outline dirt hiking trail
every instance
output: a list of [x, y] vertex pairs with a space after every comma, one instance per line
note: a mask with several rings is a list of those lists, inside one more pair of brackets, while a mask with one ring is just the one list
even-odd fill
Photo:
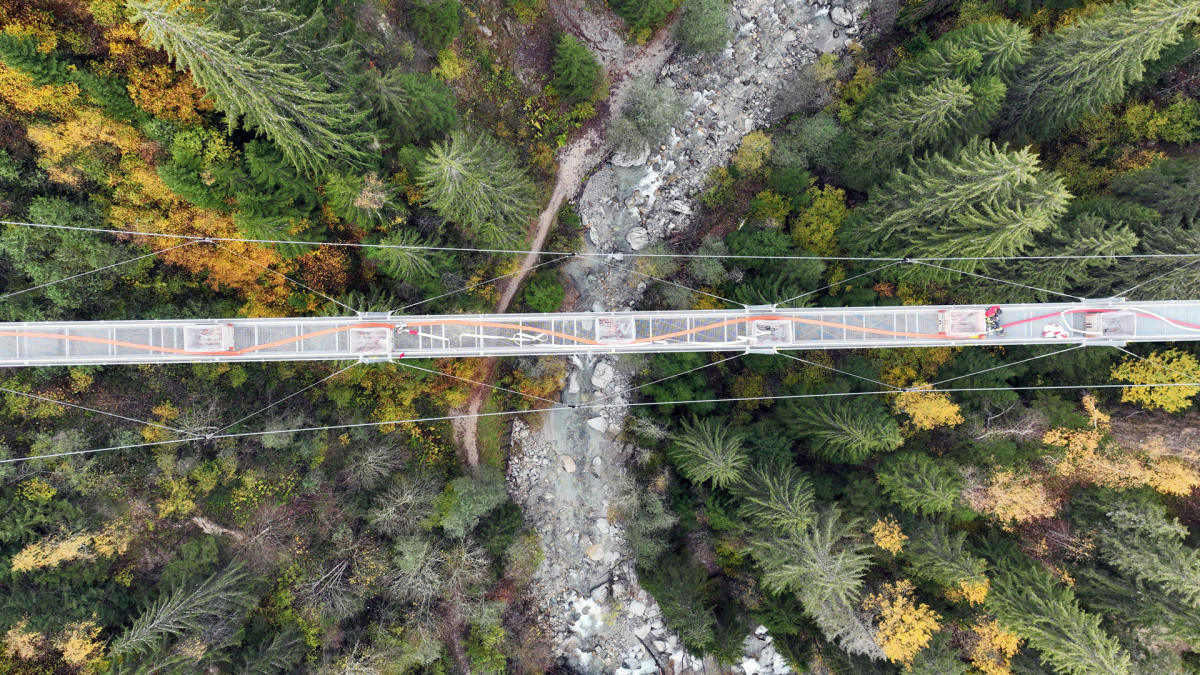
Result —
[[[598, 16], [585, 6], [584, 0], [562, 0], [550, 3], [550, 10], [565, 31], [572, 33], [592, 49], [605, 68], [612, 83], [607, 111], [600, 113], [585, 133], [563, 148], [558, 155], [559, 165], [555, 185], [548, 204], [539, 216], [530, 249], [519, 270], [506, 284], [496, 308], [496, 313], [506, 313], [523, 281], [537, 261], [563, 202], [580, 188], [584, 179], [608, 154], [604, 133], [612, 114], [622, 108], [632, 83], [637, 77], [660, 70], [674, 50], [673, 23], [662, 27], [652, 41], [641, 47], [629, 47], [617, 31], [619, 23], [609, 16]], [[453, 414], [467, 415], [453, 420], [455, 436], [465, 452], [468, 465], [475, 466], [479, 461], [477, 442], [478, 416], [492, 390], [486, 386], [477, 386], [467, 404]], [[495, 378], [496, 358], [486, 358], [481, 382], [489, 383]]]

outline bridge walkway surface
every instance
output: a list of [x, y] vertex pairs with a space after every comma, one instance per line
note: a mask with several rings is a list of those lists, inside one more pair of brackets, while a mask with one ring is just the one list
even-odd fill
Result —
[[1200, 340], [1200, 301], [1125, 302], [1116, 299], [1078, 302], [1001, 305], [1004, 335], [986, 332], [983, 306], [911, 306], [781, 309], [769, 306], [732, 310], [428, 316], [369, 314], [345, 317], [0, 323], [0, 366], [59, 366], [63, 365], [326, 360], [386, 361], [404, 357], [430, 358], [603, 353], [707, 351], [771, 352], [781, 350], [913, 347], [951, 345], [1108, 344]]

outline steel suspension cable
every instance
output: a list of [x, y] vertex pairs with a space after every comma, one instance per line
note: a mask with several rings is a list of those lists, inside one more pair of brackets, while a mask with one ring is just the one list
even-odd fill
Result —
[[919, 259], [912, 259], [913, 263], [957, 273], [963, 274], [995, 282], [1012, 285], [1031, 290], [1058, 295], [1080, 301], [1085, 301], [1086, 298], [1062, 292], [1045, 289], [989, 276], [942, 266], [929, 263]]
[[3, 392], [64, 406], [120, 419], [187, 435], [187, 431], [161, 424], [104, 411], [68, 402], [6, 388], [0, 387], [0, 392]]
[[524, 271], [531, 271], [538, 268], [561, 260], [565, 257], [572, 257], [568, 254], [558, 254], [560, 257], [545, 261], [532, 266], [524, 270], [521, 269], [483, 281], [452, 291], [406, 305], [395, 312], [403, 312], [409, 309], [431, 301], [446, 297], [467, 291], [477, 287], [489, 284], [521, 273]]
[[[656, 258], [694, 258], [760, 260], [825, 260], [850, 262], [915, 261], [939, 261], [943, 262], [966, 261], [1137, 259], [1200, 258], [1200, 253], [1116, 254], [1022, 256], [974, 256], [912, 257], [908, 258], [879, 256], [874, 257], [836, 256], [769, 256], [721, 254], [666, 253], [645, 253], [635, 256]], [[490, 253], [527, 255], [531, 251], [524, 249], [501, 249], [383, 244], [375, 244], [356, 242], [334, 242], [223, 237], [146, 232], [142, 231], [104, 228], [95, 228], [0, 220], [0, 224], [53, 229], [71, 230], [134, 236], [181, 239], [196, 241], [345, 247], [477, 253]], [[612, 253], [541, 251], [545, 255], [588, 257], [612, 257]]]
[[[233, 438], [254, 437], [287, 433], [296, 433], [382, 426], [403, 424], [448, 421], [459, 419], [517, 415], [531, 413], [544, 413], [564, 409], [560, 408], [550, 408], [453, 415], [374, 422], [367, 422], [291, 429], [221, 434], [210, 437], [199, 436], [177, 440], [127, 445], [30, 457], [3, 459], [0, 463], [8, 463], [140, 447], [177, 443]], [[653, 401], [626, 403], [628, 407], [646, 407], [666, 405], [683, 405], [771, 400], [786, 400], [892, 394], [894, 391], [867, 391], [863, 392], [849, 392], [698, 399], [659, 402]], [[1132, 386], [1155, 387], [1185, 387], [1200, 386], [1200, 382], [1160, 383], [1141, 385], [1107, 384], [1077, 385], [1042, 385], [911, 390], [923, 393], [957, 393], [1003, 391], [1069, 390], [1123, 388]], [[597, 409], [605, 406], [594, 403], [573, 406], [577, 410]]]
[[739, 305], [743, 307], [749, 307], [746, 304], [684, 285], [649, 275], [634, 269], [606, 261], [600, 260], [602, 264], [636, 274], [649, 279], [674, 286], [720, 300], [727, 303]]
[[1016, 362], [1004, 364], [975, 372], [946, 379], [933, 383], [929, 386], [934, 387], [945, 383], [978, 375], [996, 370], [1000, 370], [1031, 361], [1047, 357], [1061, 354], [1089, 346], [1085, 344], [1079, 344], [1064, 349], [1024, 359]]
[[1148, 280], [1113, 294], [1113, 297], [1120, 297], [1125, 295], [1131, 291], [1173, 274], [1193, 265], [1200, 263], [1200, 259], [1198, 259], [1180, 266], [1160, 275], [1154, 277]]
[[835, 372], [847, 376], [856, 378], [901, 392], [905, 391], [903, 388], [888, 384], [878, 380], [845, 371], [822, 364], [803, 359], [784, 352], [776, 352], [776, 354], [800, 362]]
[[197, 243], [196, 241], [189, 241], [187, 242], [115, 263], [60, 279], [10, 293], [0, 296], [0, 300], [2, 300], [25, 293], [94, 274], [106, 270], [121, 266], [147, 258], [157, 256], [163, 253], [177, 249]]
[[353, 312], [361, 314], [362, 311], [354, 308], [328, 295], [310, 287], [286, 275], [236, 252], [219, 243], [212, 241], [213, 245], [227, 252], [252, 264], [276, 275], [298, 286], [314, 293]]
[[564, 405], [560, 402], [550, 399], [487, 383], [473, 380], [431, 369], [420, 367], [413, 364], [397, 361], [395, 364], [408, 368], [465, 382], [472, 384], [491, 388], [491, 389], [514, 394], [535, 400], [549, 403], [562, 408], [570, 407]]
[[693, 368], [649, 382], [607, 395], [593, 401], [588, 405], [593, 405], [601, 401], [605, 401], [642, 388], [670, 380], [688, 374], [714, 366], [736, 358], [739, 358], [744, 355], [740, 353]]
[[807, 292], [775, 304], [782, 305], [834, 287], [847, 282], [852, 281], [861, 277], [873, 274], [901, 263], [905, 261], [901, 259], [851, 277], [837, 281], [812, 291]]
[[355, 362], [317, 381], [274, 402], [244, 417], [217, 430], [214, 435], [223, 432], [280, 404], [321, 384], [353, 368], [360, 363]]

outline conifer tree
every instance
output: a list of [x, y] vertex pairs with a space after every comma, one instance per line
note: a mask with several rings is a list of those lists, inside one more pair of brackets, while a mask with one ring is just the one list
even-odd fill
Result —
[[1054, 131], [1078, 120], [1083, 114], [1097, 114], [1103, 106], [1120, 101], [1130, 86], [1142, 80], [1145, 62], [1158, 57], [1164, 48], [1181, 40], [1184, 29], [1200, 17], [1200, 3], [1196, 0], [1145, 0], [1136, 4], [1123, 2], [1106, 5], [1094, 15], [1044, 38], [1035, 45], [1028, 62], [1009, 91], [1001, 123], [1009, 136], [1018, 137], [1028, 134], [1040, 139], [1048, 138]]
[[[1037, 157], [1027, 149], [1011, 152], [988, 141], [973, 141], [951, 156], [934, 155], [911, 163], [906, 170], [897, 171], [889, 181], [872, 192], [869, 205], [856, 210], [841, 231], [843, 244], [853, 251], [888, 251], [897, 255], [950, 256], [1015, 256], [1033, 245], [1035, 235], [1053, 226], [1064, 212], [1070, 197], [1057, 174], [1040, 170]], [[979, 263], [963, 260], [955, 265], [968, 272], [976, 268]]]
[[923, 453], [908, 452], [889, 459], [876, 473], [885, 494], [906, 511], [927, 516], [950, 513], [954, 509], [962, 488], [962, 479], [956, 472]]
[[986, 561], [973, 556], [964, 549], [965, 533], [950, 531], [946, 523], [938, 521], [924, 521], [920, 527], [912, 530], [909, 543], [904, 551], [904, 555], [915, 575], [932, 581], [965, 597], [974, 604], [982, 600], [987, 591], [988, 582], [984, 574]]
[[568, 103], [573, 104], [587, 99], [595, 89], [597, 81], [602, 71], [602, 67], [593, 54], [574, 36], [563, 33], [556, 46], [552, 83], [554, 87]]
[[726, 0], [687, 0], [683, 3], [675, 37], [686, 53], [692, 54], [702, 51], [712, 53], [722, 51], [732, 36], [732, 31], [729, 26], [730, 5]]
[[143, 611], [138, 617], [110, 646], [109, 655], [115, 659], [129, 658], [158, 649], [163, 639], [180, 636], [188, 632], [201, 630], [215, 620], [246, 607], [253, 601], [246, 589], [239, 587], [246, 578], [245, 572], [236, 564], [216, 573], [194, 588], [181, 587], [173, 590]]
[[867, 107], [853, 129], [854, 141], [843, 173], [850, 186], [862, 189], [885, 179], [899, 161], [923, 151], [950, 151], [974, 136], [988, 131], [998, 111], [1006, 86], [997, 78], [989, 76], [973, 87], [956, 78], [942, 78], [926, 84], [905, 87], [895, 94]]
[[878, 402], [866, 397], [851, 398], [840, 398], [832, 402], [828, 399], [802, 405], [790, 402], [784, 406], [784, 420], [794, 433], [807, 440], [811, 452], [832, 462], [857, 463], [876, 453], [894, 450], [904, 443], [897, 423]]
[[205, 89], [224, 113], [231, 128], [241, 119], [246, 128], [263, 133], [279, 147], [291, 163], [301, 170], [321, 173], [333, 161], [352, 168], [365, 166], [373, 139], [359, 131], [365, 113], [354, 111], [348, 94], [329, 92], [322, 78], [305, 73], [295, 63], [284, 60], [280, 47], [256, 35], [238, 36], [222, 31], [205, 21], [197, 21], [187, 2], [174, 3], [163, 0], [134, 0], [128, 3], [136, 21], [142, 22], [141, 34], [149, 43], [166, 51], [180, 70], [188, 70], [197, 84]]
[[993, 578], [992, 591], [987, 595], [986, 607], [1005, 626], [1028, 641], [1029, 645], [1040, 652], [1044, 661], [1065, 675], [1131, 675], [1131, 665], [1129, 657], [1119, 644], [1100, 627], [1102, 617], [1084, 611], [1079, 605], [1071, 588], [1060, 584], [1049, 573], [1027, 560], [1015, 560], [1010, 555]]
[[709, 417], [702, 419], [693, 416], [692, 422], [684, 424], [682, 433], [675, 437], [675, 444], [669, 452], [669, 456], [686, 478], [699, 484], [710, 479], [715, 487], [731, 486], [740, 480], [741, 473], [747, 463], [741, 434], [730, 430], [722, 421]]
[[1175, 519], [1167, 520], [1164, 508], [1156, 503], [1118, 502], [1107, 514], [1109, 522], [1100, 529], [1100, 552], [1105, 561], [1124, 575], [1142, 582], [1156, 584], [1169, 593], [1177, 595], [1182, 601], [1196, 609], [1200, 609], [1200, 552], [1182, 543], [1188, 530]]
[[875, 95], [888, 95], [901, 88], [925, 84], [941, 79], [958, 77], [970, 84], [981, 78], [997, 77], [1003, 82], [1009, 81], [1016, 71], [1027, 59], [1032, 45], [1032, 39], [1028, 29], [1008, 21], [989, 21], [949, 32], [936, 40], [927, 50], [916, 57], [902, 62], [882, 75], [874, 89]]
[[768, 537], [754, 543], [752, 550], [762, 570], [762, 584], [774, 593], [795, 592], [805, 610], [814, 617], [827, 640], [837, 643], [850, 654], [865, 655], [875, 659], [883, 658], [882, 650], [874, 639], [870, 618], [859, 613], [864, 574], [871, 558], [863, 552], [865, 545], [852, 536], [858, 520], [842, 520], [840, 512], [835, 506], [818, 514], [815, 523], [802, 533]]
[[421, 140], [439, 138], [458, 127], [459, 120], [456, 108], [456, 98], [452, 90], [442, 81], [425, 73], [406, 73], [396, 67], [382, 76], [372, 70], [373, 104], [382, 127], [388, 129], [396, 143], [403, 145]]
[[460, 131], [452, 133], [449, 142], [433, 144], [430, 153], [422, 164], [418, 181], [425, 189], [425, 201], [442, 216], [459, 224], [483, 246], [509, 246], [518, 244], [537, 208], [535, 188], [512, 151], [486, 132], [464, 133]]
[[813, 506], [814, 492], [809, 479], [791, 461], [766, 464], [757, 464], [749, 470], [741, 483], [734, 486], [733, 491], [741, 500], [739, 514], [760, 529], [786, 533], [801, 533], [812, 523], [814, 515]]

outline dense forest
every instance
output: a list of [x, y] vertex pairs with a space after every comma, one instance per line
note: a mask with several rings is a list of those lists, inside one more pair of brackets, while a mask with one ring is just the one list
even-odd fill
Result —
[[[632, 83], [620, 109], [610, 109], [610, 73], [551, 0], [0, 0], [0, 321], [331, 315], [360, 311], [492, 312], [530, 245], [529, 231], [555, 188], [558, 149], [599, 127], [612, 150], [634, 154], [665, 139], [685, 113], [677, 94], [651, 74]], [[796, 672], [1027, 675], [1200, 674], [1200, 460], [1193, 401], [1200, 382], [1200, 348], [1187, 344], [1053, 350], [1041, 347], [886, 349], [727, 357], [693, 353], [621, 358], [644, 404], [628, 415], [621, 440], [637, 446], [624, 499], [614, 507], [644, 586], [689, 651], [724, 667], [740, 663], [743, 638], [761, 624]], [[480, 420], [478, 465], [467, 461], [447, 420], [429, 421], [468, 404], [480, 379], [502, 387], [484, 411], [517, 411], [563, 390], [567, 359], [534, 358], [367, 364], [274, 363], [3, 369], [0, 461], [0, 673], [488, 674], [560, 672], [530, 589], [543, 549], [506, 490], [505, 417]], [[692, 231], [628, 259], [653, 278], [639, 309], [720, 308], [725, 302], [831, 307], [1043, 301], [1058, 297], [1197, 298], [1200, 268], [1178, 259], [1113, 257], [1200, 251], [1200, 3], [1196, 0], [878, 0], [863, 38], [801, 67], [771, 103], [773, 126], [751, 132], [697, 195]], [[618, 25], [631, 46], [665, 38], [689, 58], [717, 59], [737, 30], [727, 0], [577, 0]], [[570, 280], [547, 263], [526, 279], [512, 308], [550, 313], [572, 306]], [[581, 219], [568, 202], [541, 250], [569, 253], [586, 248]], [[951, 257], [936, 266], [861, 259]], [[203, 443], [178, 439], [244, 433]]]

